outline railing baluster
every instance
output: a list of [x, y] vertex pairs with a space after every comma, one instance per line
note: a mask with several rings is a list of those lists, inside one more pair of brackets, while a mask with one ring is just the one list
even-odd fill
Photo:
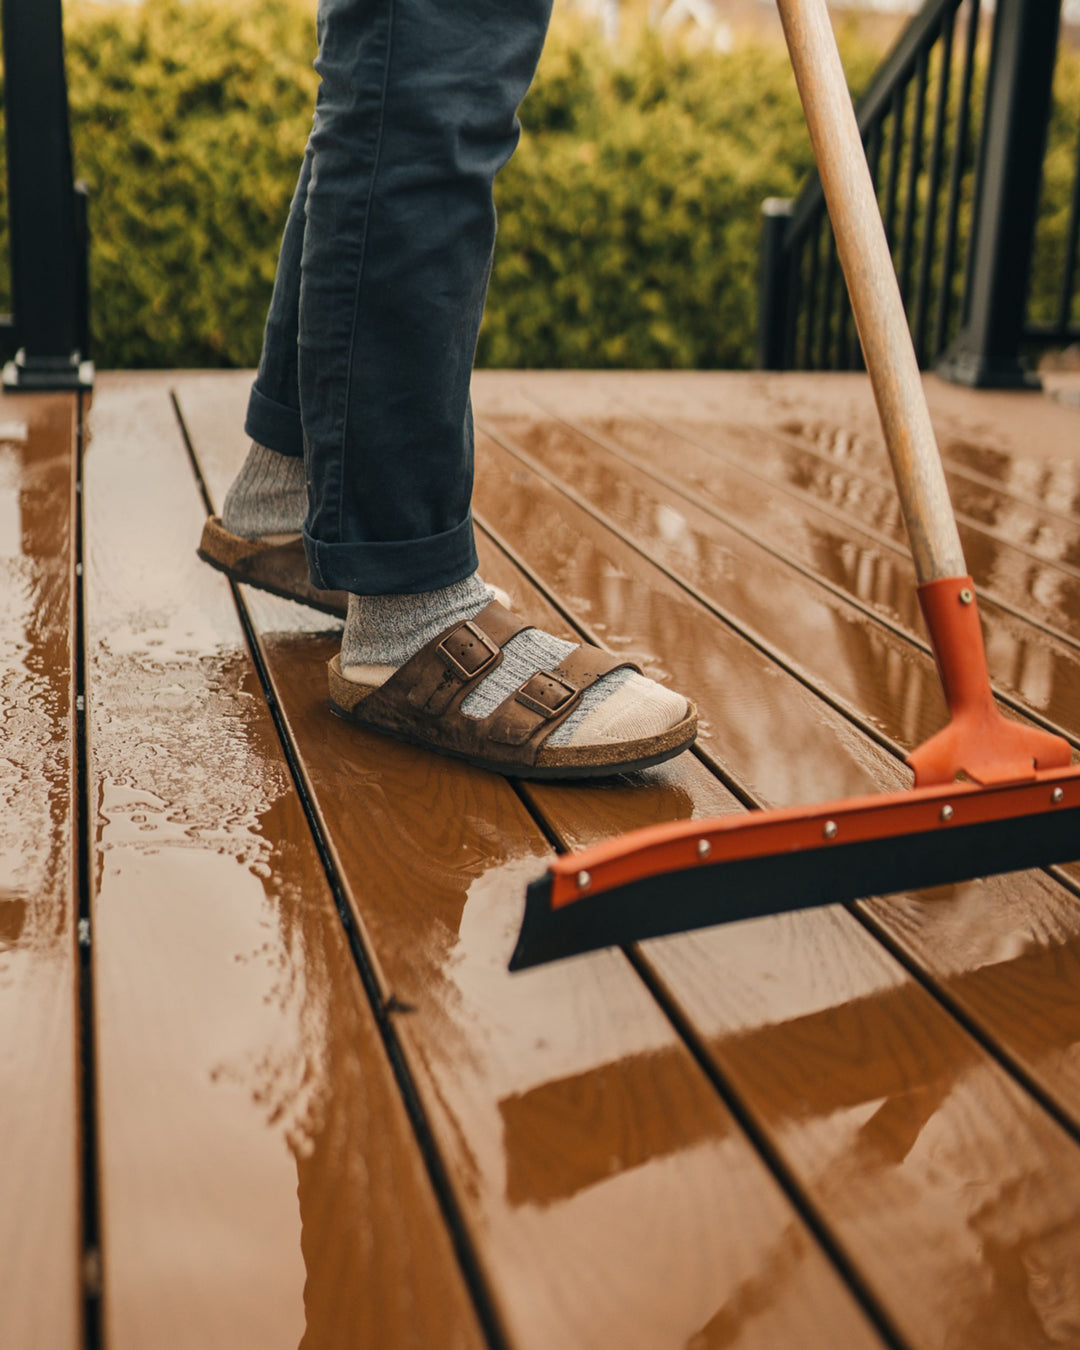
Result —
[[787, 320], [785, 325], [783, 370], [795, 369], [796, 359], [797, 316], [802, 287], [801, 273], [802, 269], [803, 245], [801, 241], [792, 250], [789, 263]]
[[1057, 326], [1064, 338], [1070, 326], [1072, 314], [1072, 302], [1076, 279], [1078, 244], [1078, 233], [1080, 233], [1080, 137], [1078, 137], [1076, 163], [1074, 175], [1072, 196], [1066, 240], [1066, 255], [1063, 280], [1058, 309]]
[[[844, 355], [843, 360], [844, 368], [851, 370], [860, 370], [863, 365], [861, 344], [849, 300], [846, 300], [844, 312]], [[878, 186], [883, 135], [883, 118], [879, 117], [872, 124], [866, 137], [866, 148], [868, 165], [872, 182], [876, 190]]]
[[[1031, 271], [1038, 181], [1049, 118], [1051, 87], [1062, 0], [997, 0], [981, 117], [974, 105], [977, 69], [981, 67], [980, 0], [925, 0], [875, 74], [857, 115], [919, 364], [938, 362], [939, 373], [964, 383], [1027, 383], [1019, 358], [1020, 342], [1045, 343], [1080, 338], [1075, 299], [1080, 269], [1080, 145], [1059, 289], [1053, 295], [1056, 319], [1035, 325], [1026, 318], [1023, 301]], [[822, 245], [823, 194], [815, 175], [794, 203], [782, 247], [786, 259], [797, 260], [799, 299], [787, 308], [789, 338], [777, 331], [772, 347], [795, 352], [802, 368], [857, 368], [857, 332], [842, 288], [831, 231]], [[970, 232], [965, 226], [969, 200], [973, 215]], [[772, 295], [777, 287], [765, 285], [761, 294]]]
[[891, 119], [889, 165], [885, 204], [883, 217], [886, 234], [891, 247], [894, 241], [895, 227], [895, 219], [904, 136], [907, 95], [907, 83], [895, 89], [891, 103]]
[[813, 369], [812, 351], [818, 299], [818, 288], [820, 269], [820, 239], [824, 210], [817, 214], [809, 242], [809, 272], [807, 286], [807, 298], [802, 360], [800, 368]]
[[925, 342], [931, 271], [936, 241], [945, 133], [951, 78], [953, 43], [956, 11], [952, 10], [944, 19], [941, 37], [939, 72], [927, 191], [927, 209], [918, 276], [913, 334], [917, 358], [922, 365], [926, 359]]
[[980, 0], [970, 0], [964, 55], [964, 63], [958, 104], [957, 121], [950, 172], [945, 235], [933, 348], [935, 356], [945, 349], [949, 336], [949, 322], [953, 307], [953, 275], [955, 264], [958, 223], [964, 168], [970, 126], [973, 83], [980, 14]]
[[906, 307], [909, 299], [911, 265], [919, 183], [922, 170], [926, 98], [929, 70], [928, 52], [924, 49], [919, 56], [915, 74], [916, 94], [908, 160], [908, 173], [907, 192], [903, 216], [900, 264], [898, 275], [901, 294]]
[[830, 227], [827, 231], [825, 274], [823, 284], [823, 300], [821, 314], [817, 369], [831, 369], [832, 336], [836, 288], [839, 272], [835, 240]]

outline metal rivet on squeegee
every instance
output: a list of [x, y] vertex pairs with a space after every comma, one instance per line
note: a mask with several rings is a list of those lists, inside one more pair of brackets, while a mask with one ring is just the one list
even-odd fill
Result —
[[1064, 791], [1060, 786], [1053, 789], [1051, 796], [1052, 803], [1057, 804], [1062, 803], [1064, 796]]
[[710, 856], [711, 852], [711, 845], [707, 839], [699, 839], [696, 850], [698, 857], [704, 859]]
[[953, 806], [946, 804], [941, 808], [940, 817], [943, 822], [949, 822], [952, 818], [954, 813]]
[[579, 889], [583, 891], [588, 889], [591, 883], [591, 877], [588, 871], [582, 870], [577, 873], [576, 881]]
[[835, 839], [838, 834], [838, 824], [834, 821], [830, 820], [825, 823], [823, 831], [824, 837], [829, 840]]
[[966, 606], [971, 604], [974, 598], [973, 593], [970, 589], [965, 587], [959, 591], [959, 599], [961, 604]]

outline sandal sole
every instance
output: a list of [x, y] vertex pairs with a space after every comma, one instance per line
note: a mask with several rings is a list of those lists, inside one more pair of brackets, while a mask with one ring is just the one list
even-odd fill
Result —
[[347, 610], [344, 604], [321, 601], [315, 595], [287, 589], [252, 575], [244, 569], [242, 563], [215, 553], [206, 548], [208, 538], [220, 544], [224, 551], [233, 552], [232, 537], [219, 526], [214, 526], [215, 518], [211, 518], [204, 529], [203, 539], [196, 551], [198, 558], [226, 576], [235, 583], [247, 585], [264, 592], [305, 606], [339, 619], [345, 619]]

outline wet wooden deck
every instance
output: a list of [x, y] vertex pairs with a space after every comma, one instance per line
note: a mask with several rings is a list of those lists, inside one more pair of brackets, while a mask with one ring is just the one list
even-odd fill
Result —
[[[207, 505], [218, 504], [241, 456], [245, 376], [151, 374], [101, 377], [90, 409], [64, 396], [4, 398], [0, 411], [0, 726], [0, 1149], [0, 1346], [29, 1350], [419, 1348], [724, 1350], [977, 1350], [1080, 1346], [1080, 868], [1066, 867], [696, 933], [512, 976], [505, 969], [529, 881], [550, 852], [644, 823], [898, 787], [907, 780], [899, 757], [943, 718], [868, 388], [860, 377], [490, 374], [477, 377], [477, 510], [484, 572], [541, 624], [591, 637], [695, 696], [704, 717], [699, 750], [640, 778], [599, 787], [523, 787], [335, 722], [326, 711], [324, 666], [336, 637], [313, 612], [230, 586], [193, 553]], [[1015, 712], [1080, 739], [1080, 411], [1038, 396], [974, 394], [928, 384], [971, 568], [980, 582], [993, 680]]]

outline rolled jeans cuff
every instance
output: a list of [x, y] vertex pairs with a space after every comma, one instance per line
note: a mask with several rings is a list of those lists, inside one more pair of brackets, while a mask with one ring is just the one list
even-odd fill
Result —
[[304, 529], [304, 546], [313, 583], [323, 589], [341, 590], [360, 595], [411, 594], [441, 589], [469, 576], [479, 569], [471, 513], [457, 526], [443, 533], [415, 540], [354, 543], [328, 543], [315, 540]]
[[270, 399], [253, 384], [250, 395], [244, 427], [245, 432], [254, 441], [266, 448], [288, 456], [302, 457], [304, 452], [303, 435], [300, 412]]

